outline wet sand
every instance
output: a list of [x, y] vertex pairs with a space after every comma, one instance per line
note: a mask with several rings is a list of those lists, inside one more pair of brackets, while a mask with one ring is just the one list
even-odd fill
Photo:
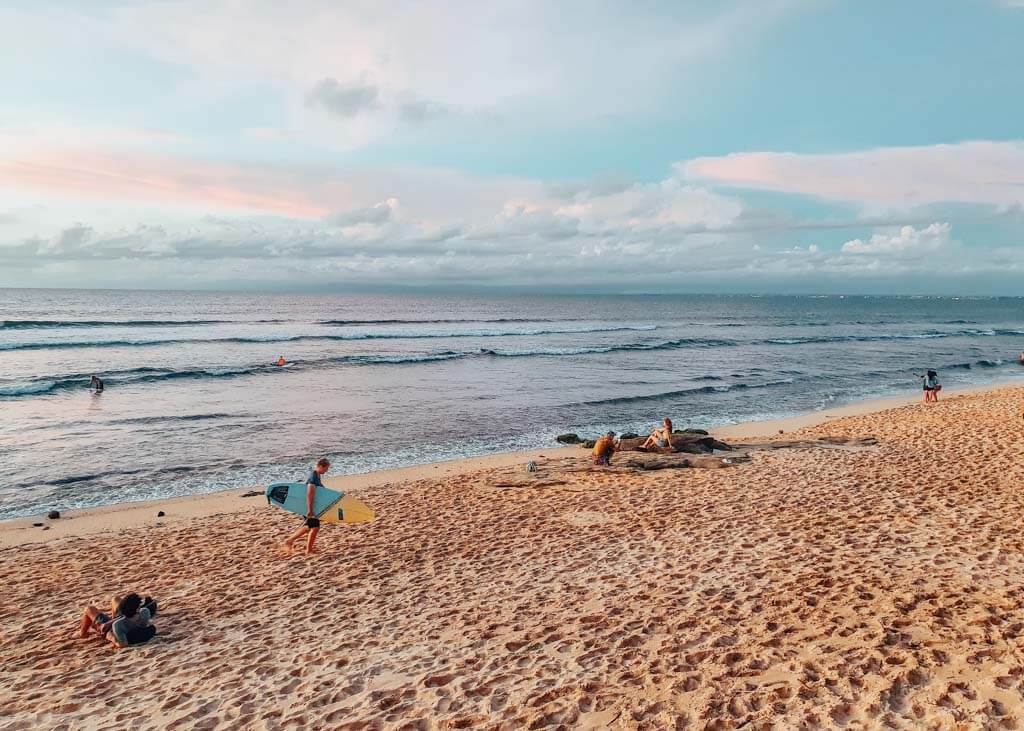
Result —
[[[0, 667], [0, 728], [628, 728], [1013, 728], [1024, 723], [1024, 418], [1024, 388], [1004, 388], [866, 413], [826, 414], [784, 437], [876, 437], [879, 446], [858, 450], [809, 448], [754, 451], [751, 460], [726, 469], [571, 473], [558, 486], [500, 487], [499, 465], [414, 479], [368, 483], [353, 492], [377, 510], [378, 521], [365, 526], [323, 528], [317, 556], [283, 555], [278, 544], [297, 522], [261, 500], [230, 511], [134, 525], [103, 525], [89, 532], [0, 549], [2, 656]], [[120, 651], [73, 637], [79, 606], [102, 603], [123, 588], [150, 592], [160, 600], [159, 637], [147, 645]], [[537, 460], [576, 455], [584, 468], [586, 451], [561, 451]], [[778, 431], [763, 425], [746, 436]]]

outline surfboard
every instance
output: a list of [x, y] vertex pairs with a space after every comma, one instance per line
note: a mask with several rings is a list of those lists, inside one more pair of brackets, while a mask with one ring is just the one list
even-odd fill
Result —
[[[361, 523], [371, 522], [374, 518], [373, 510], [353, 496], [325, 487], [321, 487], [316, 490], [314, 501], [314, 513], [322, 524]], [[266, 493], [268, 503], [300, 516], [307, 516], [307, 483], [275, 483], [267, 486]]]

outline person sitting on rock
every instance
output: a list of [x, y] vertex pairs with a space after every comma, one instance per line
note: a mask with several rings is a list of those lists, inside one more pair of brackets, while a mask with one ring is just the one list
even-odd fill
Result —
[[601, 466], [610, 466], [612, 456], [616, 450], [617, 452], [618, 446], [615, 440], [615, 431], [609, 431], [606, 435], [598, 439], [595, 443], [592, 454], [592, 460], [594, 465]]
[[673, 424], [670, 418], [666, 417], [663, 421], [663, 428], [655, 427], [648, 438], [643, 445], [643, 449], [649, 449], [656, 448], [659, 450], [673, 452], [675, 451], [672, 445]]

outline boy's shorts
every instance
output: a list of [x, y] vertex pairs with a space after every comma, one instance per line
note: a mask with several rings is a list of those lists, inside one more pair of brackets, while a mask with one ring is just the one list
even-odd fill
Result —
[[93, 622], [93, 629], [98, 632], [99, 632], [102, 626], [110, 622], [112, 619], [108, 614], [102, 613], [98, 613], [96, 617]]

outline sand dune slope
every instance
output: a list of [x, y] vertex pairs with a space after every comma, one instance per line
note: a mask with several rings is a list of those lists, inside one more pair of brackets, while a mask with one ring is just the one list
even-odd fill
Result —
[[[33, 728], [610, 728], [1014, 728], [1024, 725], [1024, 455], [1023, 388], [1002, 390], [845, 419], [805, 430], [805, 436], [876, 436], [880, 445], [866, 450], [804, 449], [754, 452], [750, 461], [727, 469], [569, 475], [563, 485], [496, 488], [485, 473], [367, 489], [359, 495], [378, 511], [374, 525], [323, 529], [318, 556], [282, 556], [276, 544], [296, 523], [283, 513], [258, 505], [238, 515], [202, 517], [154, 528], [5, 549], [0, 555], [0, 687], [0, 728]], [[160, 636], [148, 646], [116, 652], [98, 642], [72, 638], [77, 608], [127, 587], [149, 591], [161, 599]]]

